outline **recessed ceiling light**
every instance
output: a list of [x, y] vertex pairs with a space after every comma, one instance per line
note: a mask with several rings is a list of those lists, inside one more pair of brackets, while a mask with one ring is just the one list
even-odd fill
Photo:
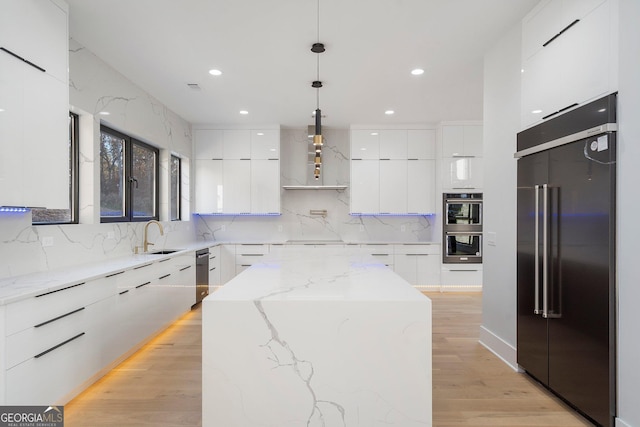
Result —
[[526, 71], [523, 69], [521, 69], [521, 73], [524, 73]]
[[0, 113], [6, 111], [4, 109], [0, 108]]
[[257, 134], [258, 136], [262, 136], [265, 134], [262, 132], [258, 132]]
[[250, 113], [246, 110], [241, 110], [240, 109], [239, 114], [243, 115], [247, 115]]
[[387, 115], [393, 115], [395, 113], [394, 110], [386, 110], [385, 113]]
[[373, 132], [369, 135], [373, 136], [377, 136], [378, 134], [378, 132]]
[[424, 69], [416, 68], [417, 69], [413, 69], [411, 72], [412, 75], [420, 75], [424, 74]]
[[211, 69], [210, 71], [209, 69], [209, 74], [213, 75], [214, 76], [219, 76], [223, 73], [219, 70], [217, 69]]
[[542, 110], [536, 109], [538, 110], [534, 110], [533, 109], [532, 114], [538, 114], [542, 113]]
[[106, 115], [110, 115], [110, 112], [106, 111], [101, 111], [97, 114], [108, 116]]

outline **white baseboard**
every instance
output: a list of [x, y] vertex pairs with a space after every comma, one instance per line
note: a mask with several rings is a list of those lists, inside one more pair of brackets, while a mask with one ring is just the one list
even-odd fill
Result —
[[479, 341], [482, 345], [494, 354], [514, 370], [519, 371], [517, 364], [517, 351], [515, 347], [505, 341], [483, 326], [480, 327]]
[[615, 418], [615, 427], [632, 427], [632, 426], [626, 423], [619, 418]]

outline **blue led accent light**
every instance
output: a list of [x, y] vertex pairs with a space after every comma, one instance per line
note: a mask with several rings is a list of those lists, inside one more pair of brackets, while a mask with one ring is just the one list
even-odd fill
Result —
[[433, 213], [351, 213], [348, 215], [353, 216], [392, 216], [405, 217], [428, 216], [434, 216], [437, 214]]
[[204, 216], [280, 216], [283, 214], [279, 213], [198, 213], [195, 215]]
[[29, 211], [30, 209], [26, 207], [14, 206], [0, 206], [0, 212], [15, 213], [24, 213]]

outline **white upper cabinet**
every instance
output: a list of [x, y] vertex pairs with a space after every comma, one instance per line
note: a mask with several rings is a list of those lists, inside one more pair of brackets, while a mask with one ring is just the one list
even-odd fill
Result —
[[387, 159], [398, 160], [407, 159], [407, 130], [381, 130], [379, 133], [379, 159]]
[[0, 46], [6, 50], [0, 51], [0, 107], [3, 111], [0, 115], [0, 205], [43, 207], [51, 209], [68, 209], [70, 188], [69, 173], [69, 131], [68, 44], [67, 11], [54, 2], [47, 0], [4, 0], [0, 17]]
[[522, 40], [522, 106], [521, 110], [522, 124], [524, 128], [550, 118], [567, 110], [617, 90], [617, 67], [614, 22], [617, 18], [612, 11], [611, 0], [550, 0], [539, 4], [523, 21]]
[[196, 182], [195, 199], [196, 212], [203, 214], [280, 214], [280, 130], [272, 129], [194, 129], [195, 174]]
[[468, 189], [482, 189], [483, 169], [483, 129], [482, 125], [466, 124], [448, 124], [442, 126], [442, 151], [441, 170], [442, 186], [445, 190]]
[[409, 160], [407, 163], [407, 212], [410, 214], [431, 213], [435, 213], [436, 200], [435, 193], [436, 184], [435, 183], [435, 160]]
[[195, 143], [194, 152], [195, 159], [223, 159], [223, 153], [224, 131], [215, 129], [195, 129], [193, 133]]
[[373, 130], [351, 130], [351, 159], [380, 159], [380, 140], [379, 131]]
[[407, 191], [408, 185], [407, 160], [395, 160], [380, 160], [379, 165], [379, 205], [378, 212], [386, 214], [403, 213], [407, 213]]
[[195, 211], [201, 213], [223, 213], [223, 191], [224, 187], [223, 174], [223, 160], [195, 159]]
[[351, 198], [350, 208], [350, 212], [361, 214], [379, 213], [380, 209], [380, 201], [379, 160], [353, 160], [351, 163], [351, 190], [350, 194]]
[[411, 160], [435, 159], [436, 153], [436, 134], [435, 130], [430, 129], [428, 130], [407, 130], [407, 158]]
[[351, 129], [351, 197], [350, 212], [356, 214], [404, 215], [409, 214], [419, 215], [435, 212], [435, 174], [436, 133], [434, 129]]
[[279, 159], [280, 153], [280, 133], [276, 130], [251, 130], [251, 159], [260, 159], [264, 160], [271, 159]]
[[274, 178], [279, 177], [279, 162], [277, 159], [267, 160], [255, 160], [251, 159], [251, 212], [256, 213], [266, 213], [271, 214], [280, 212], [280, 180]]
[[27, 60], [37, 66], [45, 70], [47, 74], [66, 84], [68, 80], [68, 42], [67, 11], [62, 9], [55, 2], [47, 0], [3, 0], [0, 18], [0, 46]]
[[251, 130], [224, 130], [223, 143], [223, 151], [224, 159], [230, 160], [233, 159], [237, 160], [242, 159], [251, 159]]
[[442, 152], [443, 157], [482, 157], [482, 135], [483, 129], [481, 125], [444, 125], [442, 128]]

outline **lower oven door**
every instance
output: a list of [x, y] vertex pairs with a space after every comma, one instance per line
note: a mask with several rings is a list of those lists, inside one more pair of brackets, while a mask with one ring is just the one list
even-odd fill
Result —
[[482, 233], [456, 232], [445, 232], [445, 247], [443, 251], [443, 263], [478, 263], [482, 262]]

